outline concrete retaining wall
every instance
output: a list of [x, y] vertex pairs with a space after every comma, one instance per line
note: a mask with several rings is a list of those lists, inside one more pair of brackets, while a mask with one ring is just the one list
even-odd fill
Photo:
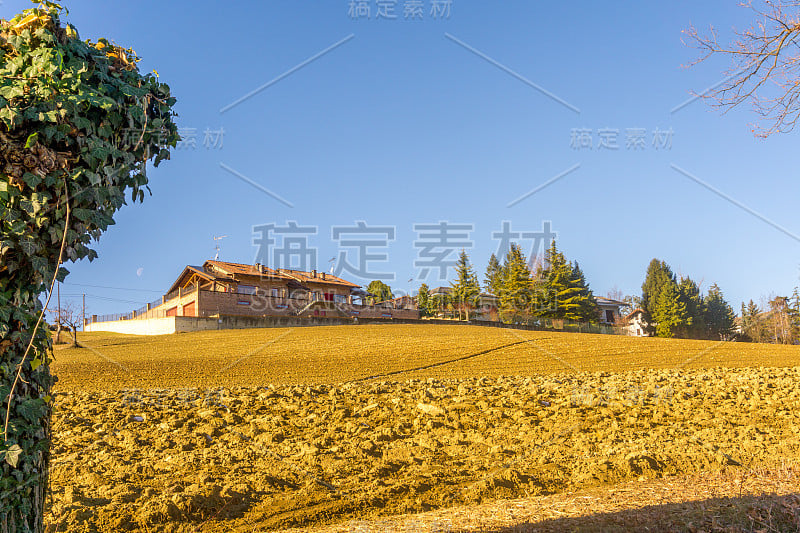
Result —
[[570, 331], [587, 333], [620, 334], [611, 327], [592, 326], [559, 328], [504, 324], [500, 322], [480, 321], [465, 321], [432, 319], [428, 320], [395, 318], [391, 319], [381, 318], [358, 318], [311, 316], [307, 317], [291, 316], [252, 317], [248, 316], [226, 316], [215, 318], [178, 316], [174, 317], [128, 320], [87, 324], [86, 331], [104, 331], [142, 335], [153, 335], [212, 330], [261, 328], [298, 327], [344, 325], [397, 324], [432, 324], [467, 325], [536, 331]]
[[95, 332], [99, 331], [141, 335], [160, 335], [176, 333], [176, 319], [180, 317], [164, 317], [162, 318], [139, 319], [89, 323], [85, 327], [85, 331], [90, 332]]

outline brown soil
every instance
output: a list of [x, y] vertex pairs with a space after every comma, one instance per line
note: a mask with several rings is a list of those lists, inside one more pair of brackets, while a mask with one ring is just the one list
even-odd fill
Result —
[[145, 390], [118, 392], [62, 392], [55, 397], [52, 531], [256, 531], [347, 522], [509, 498], [552, 494], [635, 480], [774, 464], [778, 460], [799, 457], [800, 368], [754, 369], [658, 370], [618, 373], [574, 373], [543, 376], [365, 382], [336, 385], [290, 385], [246, 388]]

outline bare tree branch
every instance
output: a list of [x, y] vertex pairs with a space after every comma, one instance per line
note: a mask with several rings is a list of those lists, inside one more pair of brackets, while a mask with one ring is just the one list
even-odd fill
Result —
[[690, 45], [700, 50], [702, 54], [691, 66], [700, 63], [713, 56], [725, 56], [730, 58], [732, 65], [726, 73], [726, 81], [709, 91], [696, 95], [711, 101], [711, 105], [721, 108], [725, 111], [749, 101], [754, 110], [761, 118], [766, 127], [756, 125], [753, 130], [757, 136], [766, 137], [774, 133], [792, 131], [800, 118], [800, 7], [800, 1], [762, 1], [763, 7], [756, 7], [751, 0], [740, 5], [753, 11], [757, 21], [745, 31], [734, 30], [735, 38], [731, 44], [726, 46], [719, 44], [716, 30], [712, 26], [707, 35], [702, 35], [693, 26], [683, 32], [687, 37]]

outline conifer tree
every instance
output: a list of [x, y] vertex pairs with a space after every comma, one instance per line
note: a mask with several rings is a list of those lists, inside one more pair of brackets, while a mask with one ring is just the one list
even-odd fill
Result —
[[745, 308], [745, 303], [742, 303], [742, 330], [746, 339], [752, 342], [761, 342], [763, 339], [763, 326], [761, 318], [761, 311], [758, 306], [751, 299]]
[[790, 333], [793, 344], [796, 343], [800, 340], [800, 294], [797, 287], [795, 287], [792, 295], [788, 303], [788, 311], [790, 326]]
[[478, 278], [473, 268], [465, 251], [462, 249], [455, 267], [456, 271], [456, 281], [451, 284], [452, 289], [450, 293], [451, 301], [459, 314], [459, 318], [469, 319], [470, 312], [477, 307], [480, 294], [480, 287]]
[[653, 258], [648, 267], [645, 280], [642, 286], [642, 308], [647, 315], [648, 322], [655, 322], [656, 309], [658, 296], [665, 285], [676, 283], [676, 278], [669, 266], [664, 261]]
[[[598, 313], [596, 301], [587, 281], [577, 261], [573, 265], [570, 279], [571, 299], [570, 305], [572, 310], [567, 314], [565, 314], [565, 318], [584, 322], [596, 322], [598, 318]], [[565, 301], [564, 308], [569, 309], [570, 308]]]
[[531, 273], [523, 253], [518, 245], [512, 243], [505, 259], [503, 270], [504, 274], [499, 297], [500, 301], [500, 314], [502, 321], [516, 323], [527, 320], [532, 299], [532, 284]]
[[564, 299], [569, 297], [568, 291], [572, 271], [571, 266], [567, 264], [565, 257], [558, 250], [554, 239], [545, 253], [543, 261], [537, 270], [536, 276], [538, 284], [536, 312], [541, 316], [552, 318], [563, 318], [565, 310], [562, 306]]
[[537, 271], [537, 277], [541, 301], [537, 308], [538, 314], [547, 317], [589, 322], [598, 320], [596, 302], [583, 273], [577, 262], [573, 264], [568, 262], [564, 254], [558, 250], [556, 243], [553, 240], [545, 255], [544, 261]]
[[484, 286], [486, 291], [498, 297], [502, 286], [503, 268], [495, 254], [494, 253], [490, 256], [485, 275]]
[[688, 316], [684, 302], [681, 300], [678, 285], [673, 281], [667, 283], [661, 287], [655, 302], [654, 316], [653, 317], [656, 322], [656, 335], [660, 337], [674, 337], [679, 330], [687, 325]]
[[681, 277], [679, 285], [679, 297], [686, 307], [687, 315], [687, 322], [686, 326], [677, 331], [676, 336], [684, 338], [693, 338], [698, 339], [707, 337], [707, 330], [704, 322], [705, 306], [703, 297], [697, 284], [690, 277]]
[[720, 289], [717, 284], [713, 284], [709, 289], [708, 293], [705, 299], [705, 322], [709, 337], [713, 339], [725, 340], [729, 339], [733, 335], [735, 328], [735, 315], [730, 305], [726, 302]]

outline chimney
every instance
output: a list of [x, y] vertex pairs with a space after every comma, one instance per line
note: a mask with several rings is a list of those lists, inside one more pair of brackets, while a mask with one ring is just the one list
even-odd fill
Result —
[[312, 270], [311, 272], [311, 276], [312, 278], [316, 278], [317, 276], [317, 272], [316, 270]]
[[322, 280], [325, 280], [326, 278], [326, 274], [325, 272], [321, 272], [320, 275]]

